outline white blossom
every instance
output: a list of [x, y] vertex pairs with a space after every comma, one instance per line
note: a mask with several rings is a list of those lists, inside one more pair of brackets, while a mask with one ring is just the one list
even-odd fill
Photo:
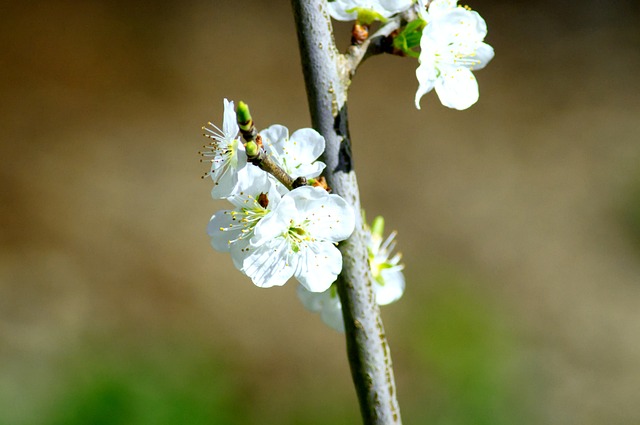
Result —
[[483, 42], [487, 32], [486, 23], [478, 13], [457, 5], [457, 0], [433, 0], [425, 10], [424, 0], [419, 0], [419, 15], [426, 23], [420, 42], [421, 51], [419, 57], [420, 64], [416, 71], [419, 86], [415, 98], [416, 107], [420, 109], [420, 100], [423, 95], [435, 88], [441, 103], [445, 106], [461, 110], [465, 109], [477, 102], [479, 95], [477, 82], [471, 70], [482, 69], [494, 56], [493, 47]]
[[325, 168], [325, 163], [316, 160], [324, 151], [325, 147], [325, 138], [312, 128], [305, 128], [297, 130], [289, 138], [289, 132], [287, 128], [279, 124], [275, 124], [264, 130], [259, 133], [262, 138], [263, 145], [266, 152], [279, 165], [294, 179], [301, 177], [311, 178], [319, 176]]
[[[358, 19], [359, 15], [361, 20], [363, 15], [372, 18], [376, 18], [380, 20], [390, 17], [395, 14], [408, 9], [414, 2], [414, 0], [337, 0], [328, 2], [329, 12], [332, 18], [341, 21], [352, 21]], [[364, 22], [363, 23], [368, 24], [371, 22]]]
[[235, 266], [240, 270], [242, 269], [242, 261], [248, 254], [249, 241], [253, 237], [255, 227], [261, 219], [268, 215], [271, 210], [280, 202], [280, 195], [274, 183], [270, 180], [266, 179], [242, 180], [236, 191], [226, 199], [236, 208], [229, 210], [222, 210], [215, 213], [211, 218], [207, 227], [207, 232], [211, 239], [211, 244], [217, 251], [230, 252]]
[[340, 196], [327, 193], [324, 189], [310, 186], [303, 186], [286, 193], [272, 211], [263, 218], [255, 225], [246, 256], [242, 255], [242, 270], [259, 288], [284, 285], [291, 277], [295, 277], [305, 288], [312, 292], [323, 292], [334, 282], [342, 268], [342, 255], [334, 244], [347, 238], [354, 231], [355, 217], [353, 210]]
[[[377, 216], [372, 225], [370, 238], [367, 246], [369, 263], [372, 275], [374, 279], [373, 288], [377, 305], [386, 305], [398, 300], [403, 295], [405, 287], [405, 280], [402, 271], [404, 267], [400, 262], [401, 254], [391, 256], [396, 244], [393, 240], [397, 232], [393, 232], [383, 241], [384, 220]], [[301, 285], [297, 288], [297, 294], [304, 307], [313, 312], [319, 313], [323, 322], [334, 329], [344, 333], [344, 324], [340, 300], [337, 293], [335, 284], [324, 292], [318, 293], [310, 292]]]
[[384, 222], [382, 217], [376, 217], [372, 225], [371, 237], [368, 245], [369, 263], [373, 277], [376, 283], [373, 286], [376, 297], [376, 301], [378, 305], [386, 305], [397, 300], [403, 295], [405, 287], [405, 280], [402, 272], [404, 265], [400, 264], [402, 255], [399, 252], [392, 256], [391, 255], [396, 245], [394, 241], [397, 232], [393, 232], [383, 241]]
[[211, 168], [209, 174], [214, 183], [211, 193], [214, 198], [218, 199], [227, 197], [233, 193], [240, 179], [250, 180], [258, 175], [262, 171], [253, 166], [247, 167], [246, 155], [244, 147], [238, 136], [239, 130], [233, 101], [224, 100], [224, 112], [222, 129], [210, 122], [202, 129], [206, 131], [205, 136], [213, 140], [205, 148], [201, 155], [211, 162]]

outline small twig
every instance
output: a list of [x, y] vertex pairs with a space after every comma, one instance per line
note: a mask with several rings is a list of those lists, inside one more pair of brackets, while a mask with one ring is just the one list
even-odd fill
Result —
[[363, 61], [372, 56], [389, 52], [391, 45], [389, 37], [392, 33], [400, 28], [400, 19], [394, 19], [381, 26], [378, 30], [360, 45], [353, 44], [349, 46], [345, 55], [347, 71], [350, 78], [353, 78], [357, 69]]
[[361, 44], [353, 44], [349, 46], [345, 54], [343, 55], [346, 60], [346, 70], [350, 79], [354, 76], [357, 69], [366, 59], [372, 56], [385, 53], [394, 53], [393, 44], [393, 33], [399, 30], [402, 26], [416, 18], [416, 12], [412, 9], [409, 10], [383, 24], [379, 29]]
[[245, 143], [244, 144], [248, 162], [260, 168], [273, 176], [285, 186], [289, 190], [305, 185], [307, 183], [305, 178], [300, 178], [294, 179], [271, 158], [265, 150], [262, 141], [262, 137], [258, 134], [248, 106], [244, 101], [239, 101], [236, 111], [238, 125]]

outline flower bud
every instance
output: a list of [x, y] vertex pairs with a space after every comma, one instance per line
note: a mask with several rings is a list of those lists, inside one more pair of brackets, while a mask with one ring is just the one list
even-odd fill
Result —
[[246, 143], [245, 147], [246, 153], [248, 158], [254, 158], [258, 155], [259, 151], [259, 147], [258, 146], [254, 141], [249, 141], [251, 142]]
[[237, 120], [239, 125], [241, 129], [246, 131], [251, 129], [252, 123], [252, 119], [248, 105], [242, 101], [239, 101], [236, 111], [237, 115]]

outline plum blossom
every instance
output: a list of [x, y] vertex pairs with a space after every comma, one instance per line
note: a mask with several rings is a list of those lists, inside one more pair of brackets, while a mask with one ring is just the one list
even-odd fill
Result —
[[247, 167], [247, 161], [244, 147], [238, 136], [239, 128], [234, 107], [234, 102], [224, 99], [224, 108], [222, 129], [210, 122], [202, 129], [207, 133], [203, 134], [212, 140], [200, 154], [211, 163], [211, 168], [208, 174], [214, 182], [214, 186], [211, 192], [213, 198], [217, 199], [226, 198], [234, 192], [240, 180], [245, 180], [249, 181], [256, 178], [260, 178], [260, 174], [267, 174], [255, 167]]
[[368, 245], [369, 263], [374, 280], [377, 284], [373, 285], [374, 291], [378, 305], [387, 305], [397, 300], [403, 295], [405, 287], [405, 280], [402, 272], [404, 265], [400, 264], [402, 256], [399, 252], [392, 256], [391, 255], [396, 245], [394, 239], [398, 232], [392, 232], [383, 242], [384, 221], [382, 217], [378, 215], [372, 225], [371, 236]]
[[466, 109], [477, 102], [479, 95], [477, 82], [471, 70], [482, 69], [494, 56], [493, 47], [483, 42], [487, 32], [486, 23], [477, 12], [457, 5], [457, 0], [431, 0], [427, 10], [423, 0], [418, 1], [418, 14], [427, 23], [420, 40], [421, 51], [419, 57], [420, 64], [416, 71], [419, 86], [415, 98], [416, 107], [420, 109], [420, 100], [423, 95], [435, 88], [441, 102], [444, 106], [461, 110]]
[[355, 215], [350, 205], [338, 195], [329, 194], [322, 188], [307, 186], [302, 186], [285, 194], [271, 212], [260, 219], [253, 229], [253, 235], [245, 250], [233, 262], [242, 262], [241, 271], [251, 278], [254, 284], [260, 287], [283, 286], [291, 277], [295, 277], [310, 292], [322, 292], [328, 289], [336, 279], [342, 268], [342, 255], [334, 244], [349, 237], [355, 227]]
[[[393, 240], [397, 232], [393, 232], [383, 242], [384, 220], [379, 215], [373, 222], [368, 247], [369, 265], [374, 279], [373, 288], [377, 305], [386, 305], [398, 300], [403, 294], [405, 287], [405, 280], [402, 271], [404, 267], [400, 262], [401, 254], [391, 256], [396, 244]], [[335, 283], [329, 289], [320, 293], [314, 293], [307, 290], [302, 286], [298, 287], [297, 294], [304, 307], [313, 312], [319, 313], [323, 322], [334, 329], [344, 333], [344, 323], [342, 315], [341, 304]]]
[[315, 160], [324, 152], [325, 146], [325, 138], [312, 128], [305, 128], [297, 130], [290, 137], [288, 128], [278, 124], [275, 124], [260, 132], [265, 151], [294, 179], [300, 177], [313, 178], [321, 174], [325, 167], [325, 163]]
[[328, 3], [329, 8], [329, 12], [332, 18], [341, 21], [352, 21], [357, 19], [361, 21], [365, 24], [369, 24], [374, 20], [384, 20], [399, 12], [409, 9], [415, 0], [335, 0]]
[[220, 210], [212, 216], [207, 227], [207, 232], [211, 239], [211, 244], [214, 249], [224, 252], [230, 252], [234, 264], [238, 269], [242, 269], [242, 261], [247, 256], [249, 243], [254, 234], [254, 230], [259, 221], [270, 213], [280, 200], [280, 195], [273, 181], [266, 179], [242, 180], [236, 191], [226, 199], [236, 208], [229, 210]]

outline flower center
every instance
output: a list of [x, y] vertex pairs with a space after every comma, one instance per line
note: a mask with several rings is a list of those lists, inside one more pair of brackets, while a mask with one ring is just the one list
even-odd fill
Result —
[[220, 231], [228, 231], [232, 230], [239, 231], [238, 237], [234, 239], [230, 239], [227, 243], [231, 244], [249, 237], [253, 234], [253, 231], [258, 222], [267, 215], [271, 211], [267, 208], [268, 202], [266, 194], [262, 193], [256, 197], [249, 195], [247, 196], [246, 207], [243, 207], [238, 210], [225, 211], [224, 214], [231, 216], [231, 222], [228, 227], [220, 227]]
[[299, 252], [301, 248], [305, 247], [306, 242], [315, 240], [311, 237], [306, 229], [307, 221], [299, 224], [295, 224], [291, 219], [289, 228], [284, 236], [288, 241], [292, 249], [295, 253]]

